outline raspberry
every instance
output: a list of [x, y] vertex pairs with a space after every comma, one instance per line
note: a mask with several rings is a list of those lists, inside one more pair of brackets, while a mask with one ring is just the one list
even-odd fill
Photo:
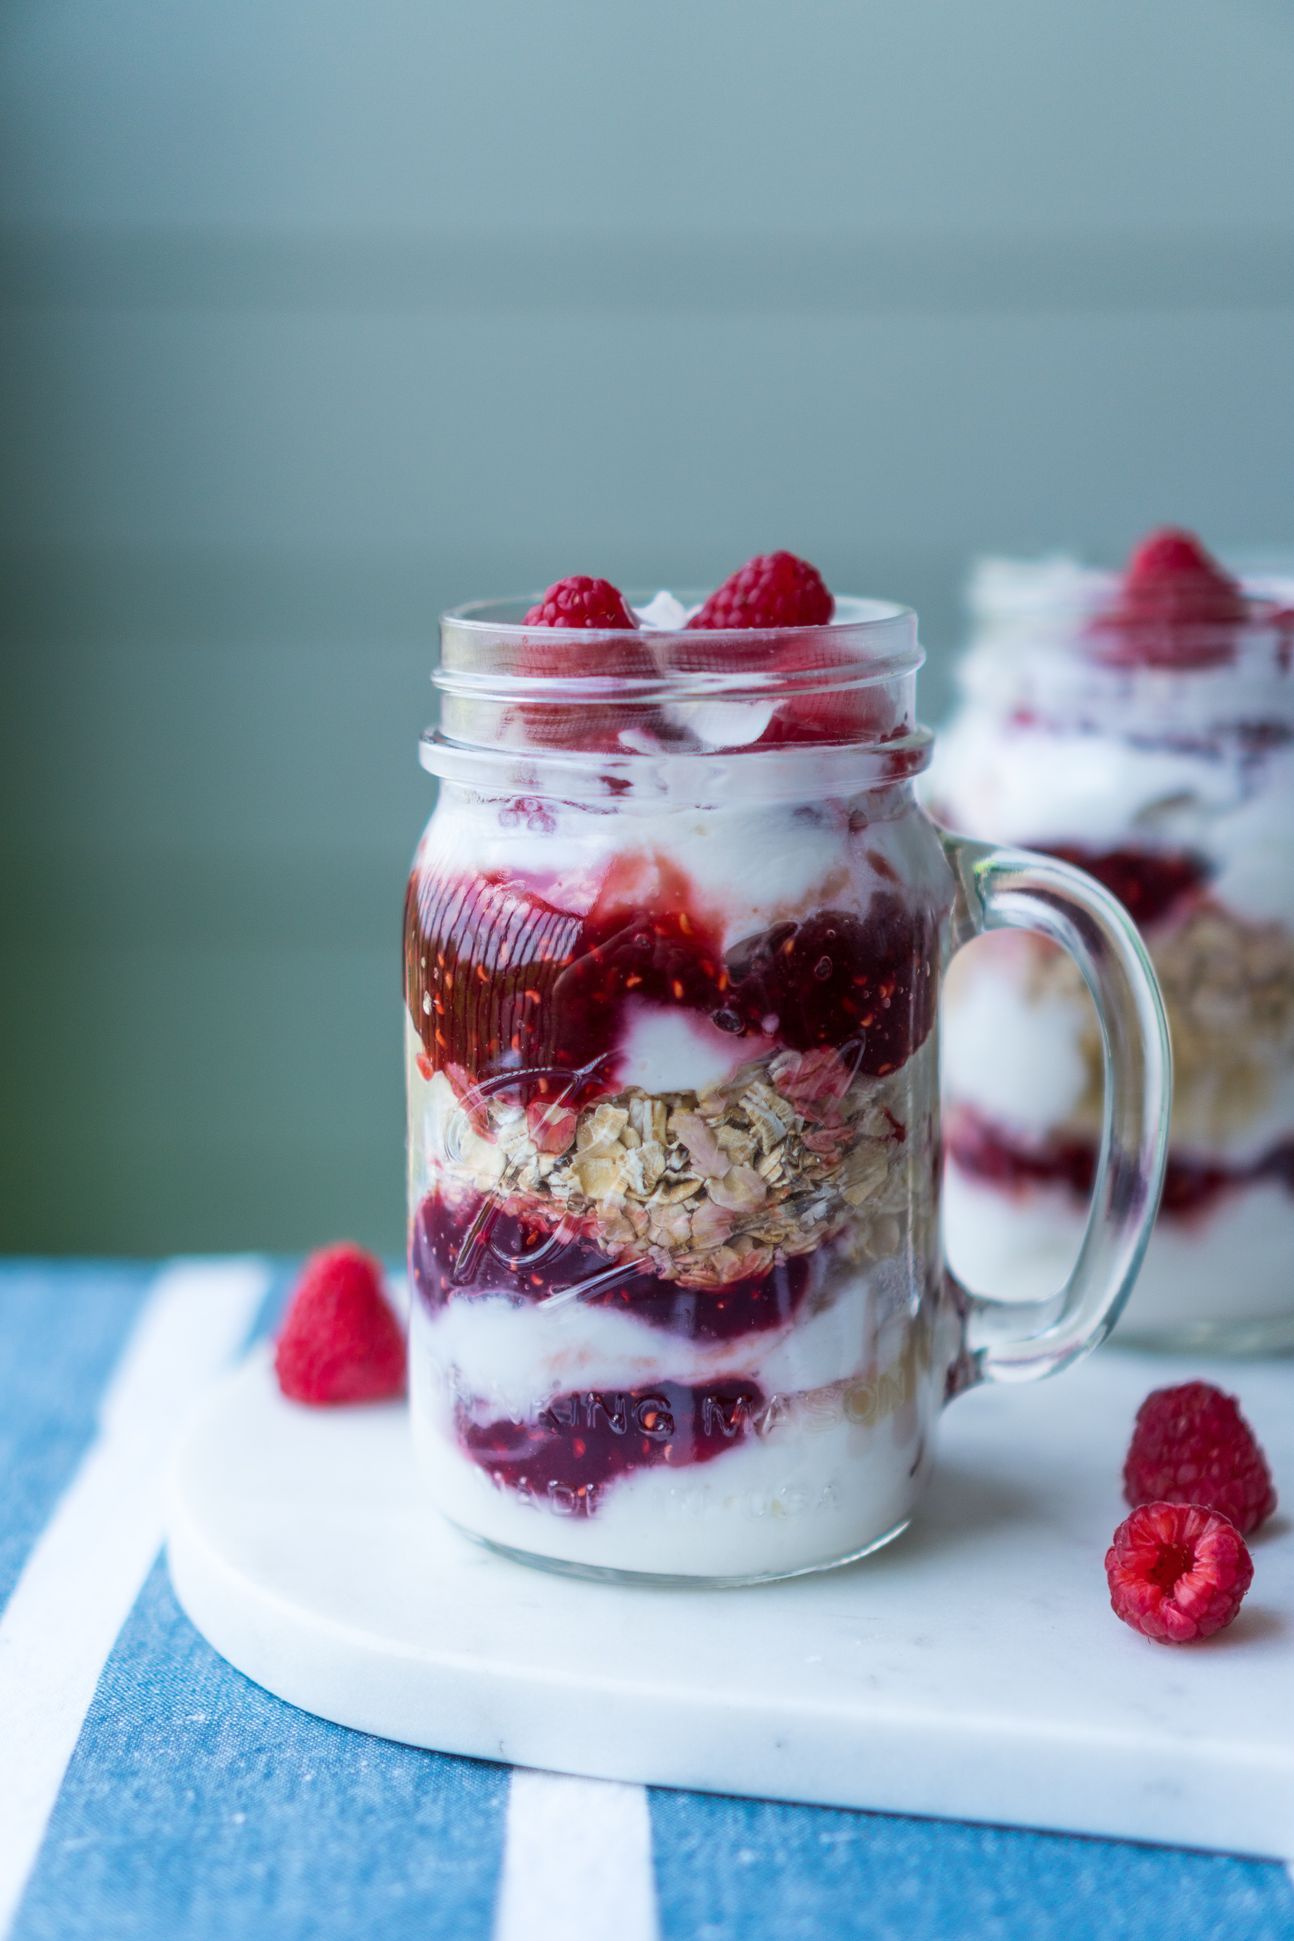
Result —
[[1247, 621], [1249, 608], [1241, 588], [1190, 532], [1175, 527], [1154, 531], [1135, 548], [1126, 568], [1115, 606], [1097, 623], [1099, 631], [1110, 636], [1104, 657], [1117, 665], [1198, 668], [1224, 664], [1234, 652], [1231, 631]]
[[638, 625], [623, 596], [615, 586], [606, 580], [585, 575], [572, 575], [551, 585], [537, 604], [529, 609], [521, 624], [528, 626], [575, 629], [634, 630]]
[[1235, 1399], [1207, 1382], [1194, 1382], [1151, 1392], [1139, 1409], [1123, 1473], [1125, 1499], [1133, 1505], [1151, 1500], [1198, 1504], [1227, 1518], [1243, 1536], [1252, 1533], [1276, 1508], [1276, 1495], [1267, 1461]]
[[380, 1266], [353, 1244], [341, 1243], [314, 1253], [306, 1262], [276, 1342], [275, 1367], [281, 1392], [292, 1400], [316, 1406], [390, 1399], [404, 1393], [406, 1358], [403, 1333], [383, 1293]]
[[[521, 643], [520, 671], [529, 678], [563, 681], [618, 679], [628, 681], [658, 681], [661, 673], [652, 651], [639, 632], [635, 618], [618, 589], [604, 580], [576, 574], [553, 584], [525, 616], [522, 625], [538, 629], [608, 630], [630, 636], [617, 643], [586, 643], [540, 636]], [[655, 743], [669, 739], [669, 725], [658, 706], [626, 696], [612, 700], [527, 700], [519, 709], [527, 740], [540, 746], [607, 753], [623, 753], [622, 732], [635, 731]]]
[[1153, 1502], [1141, 1505], [1118, 1527], [1104, 1561], [1113, 1609], [1118, 1617], [1145, 1636], [1165, 1643], [1187, 1643], [1206, 1638], [1233, 1622], [1253, 1577], [1252, 1559], [1242, 1536], [1227, 1519], [1200, 1505]]
[[712, 593], [688, 623], [690, 629], [755, 629], [825, 625], [833, 618], [834, 599], [814, 566], [786, 551], [753, 557]]
[[1151, 533], [1134, 549], [1124, 573], [1123, 596], [1130, 608], [1140, 604], [1164, 616], [1226, 624], [1245, 620], [1246, 606], [1240, 588], [1193, 534], [1171, 526]]
[[810, 650], [805, 650], [803, 637], [793, 637], [773, 655], [769, 670], [774, 676], [792, 677], [814, 672], [852, 684], [816, 692], [792, 693], [778, 703], [771, 720], [759, 740], [761, 746], [785, 746], [825, 743], [834, 744], [880, 740], [894, 728], [894, 710], [884, 689], [856, 685], [864, 669], [858, 658], [817, 635]]

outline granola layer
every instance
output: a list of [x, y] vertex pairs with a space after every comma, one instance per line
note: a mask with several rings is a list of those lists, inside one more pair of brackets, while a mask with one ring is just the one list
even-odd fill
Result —
[[563, 1226], [587, 1236], [607, 1258], [639, 1260], [660, 1278], [698, 1287], [717, 1287], [765, 1273], [842, 1235], [855, 1262], [888, 1258], [900, 1246], [912, 1159], [905, 1116], [911, 1111], [912, 1071], [877, 1080], [853, 1074], [839, 1053], [785, 1051], [747, 1065], [708, 1089], [651, 1094], [634, 1087], [577, 1112], [553, 1100], [532, 1100], [528, 1108], [500, 1093], [459, 1101], [448, 1123], [442, 1162], [442, 1190], [471, 1192], [555, 1230]]
[[[1247, 925], [1215, 905], [1205, 904], [1173, 927], [1152, 934], [1147, 943], [1164, 993], [1174, 1056], [1173, 1142], [1204, 1152], [1232, 1141], [1268, 1111], [1282, 1083], [1294, 1079], [1294, 937], [1280, 925]], [[1025, 988], [1026, 1002], [1085, 999], [1081, 978], [1071, 958], [1037, 947], [1031, 952]], [[1101, 1040], [1089, 1005], [1079, 1043], [1086, 1070], [1084, 1097], [1064, 1130], [1098, 1135], [1103, 1077]]]

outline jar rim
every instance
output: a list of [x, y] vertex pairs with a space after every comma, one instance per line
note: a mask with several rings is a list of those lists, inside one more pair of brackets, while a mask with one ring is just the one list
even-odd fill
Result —
[[[606, 701], [613, 697], [636, 701], [782, 698], [795, 694], [879, 686], [913, 676], [924, 661], [915, 611], [899, 603], [851, 596], [837, 598], [832, 621], [819, 625], [737, 629], [699, 629], [644, 626], [633, 631], [526, 626], [522, 617], [532, 603], [532, 595], [479, 601], [449, 609], [441, 617], [440, 658], [431, 678], [440, 693], [465, 699], [551, 702]], [[649, 671], [632, 674], [605, 671], [604, 657], [629, 642], [645, 647]], [[629, 593], [630, 605], [654, 596]]]
[[432, 727], [423, 732], [419, 746], [419, 765], [434, 777], [487, 798], [502, 794], [602, 805], [629, 814], [663, 803], [686, 809], [709, 803], [793, 803], [877, 792], [910, 783], [929, 766], [935, 736], [929, 728], [918, 724], [889, 741], [728, 750], [695, 750], [677, 754], [613, 756], [569, 750], [513, 750], [461, 742]]
[[[745, 643], [762, 638], [784, 639], [792, 635], [815, 635], [839, 637], [842, 633], [893, 627], [909, 628], [915, 641], [917, 616], [915, 610], [903, 603], [863, 596], [836, 595], [832, 620], [815, 625], [760, 628], [691, 630], [645, 626], [638, 631], [653, 638], [686, 636], [695, 644], [699, 631], [713, 642]], [[519, 637], [540, 633], [544, 638], [572, 642], [622, 639], [624, 630], [524, 626], [524, 615], [544, 597], [542, 591], [518, 595], [474, 600], [447, 608], [440, 616], [442, 635], [447, 628], [477, 634]], [[637, 613], [648, 607], [660, 589], [632, 588], [624, 592], [625, 601]], [[698, 609], [707, 595], [704, 589], [686, 588], [674, 596], [689, 614]]]
[[[514, 768], [521, 762], [586, 783], [675, 794], [708, 763], [722, 759], [736, 791], [735, 770], [753, 788], [780, 787], [783, 776], [796, 772], [796, 787], [806, 787], [805, 764], [832, 774], [852, 762], [888, 781], [917, 772], [927, 762], [929, 739], [914, 719], [914, 677], [924, 659], [915, 611], [897, 602], [846, 596], [837, 599], [832, 621], [814, 626], [712, 630], [647, 624], [633, 630], [526, 627], [531, 596], [469, 602], [442, 615], [440, 658], [431, 678], [441, 701], [441, 723], [423, 739], [422, 764], [447, 779], [467, 763]], [[810, 734], [764, 734], [797, 714], [811, 722]], [[601, 723], [596, 739], [582, 745], [577, 723]], [[658, 596], [634, 592], [628, 598], [640, 611]], [[667, 617], [688, 612], [680, 600]]]
[[[1170, 616], [1119, 607], [1123, 576], [1118, 570], [1081, 561], [1063, 552], [1031, 556], [985, 555], [975, 562], [966, 586], [966, 606], [973, 628], [996, 635], [1026, 637], [1032, 654], [1041, 650], [1117, 666], [1125, 663], [1100, 653], [1101, 644], [1122, 633], [1132, 636], [1175, 630], [1190, 642], [1227, 643], [1236, 659], [1269, 646], [1274, 634], [1287, 635], [1294, 602], [1294, 572], [1237, 575], [1235, 585], [1245, 610], [1242, 616], [1221, 619], [1184, 613]], [[1192, 670], [1189, 653], [1177, 665], [1169, 658], [1140, 663], [1146, 671], [1174, 674]]]

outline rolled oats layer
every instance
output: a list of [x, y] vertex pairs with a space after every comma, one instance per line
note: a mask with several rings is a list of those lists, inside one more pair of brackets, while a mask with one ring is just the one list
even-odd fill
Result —
[[527, 1107], [501, 1093], [469, 1095], [448, 1115], [439, 1170], [443, 1187], [490, 1197], [555, 1229], [563, 1224], [581, 1231], [613, 1259], [643, 1259], [659, 1277], [694, 1286], [718, 1286], [756, 1274], [837, 1238], [855, 1261], [886, 1258], [900, 1247], [914, 1163], [933, 1162], [929, 1113], [910, 1126], [923, 1056], [885, 1079], [858, 1076], [837, 1051], [781, 1051], [704, 1090], [651, 1093], [632, 1087], [577, 1112], [555, 1099], [533, 1099]]
[[[1236, 1135], [1267, 1110], [1277, 1088], [1294, 1070], [1294, 937], [1280, 925], [1246, 925], [1215, 905], [1204, 905], [1178, 925], [1152, 935], [1147, 942], [1163, 990], [1174, 1054], [1173, 1132], [1176, 1140], [1207, 1148]], [[1072, 959], [1037, 947], [1032, 952], [1026, 991], [1031, 1001], [1046, 997], [1082, 998], [1085, 991]], [[1099, 1129], [1102, 1088], [1102, 1050], [1094, 1016], [1090, 1012], [1081, 1043], [1088, 1081], [1072, 1125], [1094, 1134]]]

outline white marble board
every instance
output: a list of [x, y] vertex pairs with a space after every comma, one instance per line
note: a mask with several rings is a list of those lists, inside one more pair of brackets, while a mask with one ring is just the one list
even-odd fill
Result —
[[424, 1746], [552, 1770], [668, 1785], [1294, 1857], [1294, 1523], [1286, 1509], [1254, 1542], [1256, 1581], [1233, 1629], [1197, 1648], [1155, 1647], [1120, 1624], [1108, 1610], [1102, 1554], [1122, 1513], [1118, 1476], [1133, 1412], [1148, 1387], [1205, 1373], [1240, 1393], [1294, 1509], [1294, 1363], [1170, 1364], [1108, 1349], [1077, 1370], [1035, 1388], [974, 1392], [948, 1410], [932, 1492], [911, 1530], [887, 1550], [846, 1570], [757, 1589], [717, 1592], [628, 1589], [555, 1577], [494, 1557], [443, 1526], [422, 1496], [400, 1407], [311, 1412], [282, 1401], [262, 1350], [214, 1396], [179, 1453], [172, 1492], [169, 1558], [178, 1596], [195, 1624], [234, 1665], [284, 1699], [343, 1724]]

